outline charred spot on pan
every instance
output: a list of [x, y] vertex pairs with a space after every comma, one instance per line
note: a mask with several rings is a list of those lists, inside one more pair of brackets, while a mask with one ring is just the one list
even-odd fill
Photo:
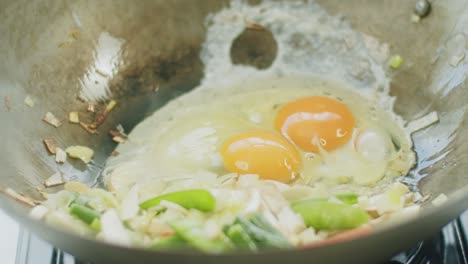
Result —
[[204, 66], [199, 57], [200, 46], [192, 46], [185, 49], [180, 50], [172, 54], [163, 54], [154, 58], [147, 64], [143, 66], [130, 68], [121, 74], [118, 79], [112, 82], [111, 90], [115, 98], [133, 96], [140, 96], [147, 93], [152, 93], [159, 92], [165, 88], [176, 86], [182, 83], [186, 84], [189, 79], [191, 88], [185, 90], [189, 90], [199, 84], [203, 76]]
[[233, 41], [230, 52], [231, 62], [236, 65], [247, 65], [252, 66], [258, 69], [266, 69], [271, 66], [277, 55], [278, 47], [277, 43], [272, 33], [265, 28], [259, 29], [261, 25], [255, 24], [251, 25], [259, 25], [254, 28], [247, 28]]
[[171, 54], [162, 54], [151, 59], [146, 65], [136, 66], [127, 69], [113, 79], [110, 84], [114, 100], [119, 101], [119, 108], [112, 114], [112, 118], [108, 122], [109, 126], [103, 129], [103, 131], [113, 128], [120, 123], [129, 130], [133, 129], [139, 122], [150, 115], [155, 111], [168, 102], [178, 96], [191, 90], [200, 84], [204, 74], [204, 66], [199, 57], [200, 46], [195, 44]]

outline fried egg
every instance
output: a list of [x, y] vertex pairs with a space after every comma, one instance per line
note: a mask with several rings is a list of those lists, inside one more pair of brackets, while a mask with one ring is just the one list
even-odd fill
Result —
[[108, 159], [106, 182], [112, 190], [125, 192], [136, 183], [147, 183], [156, 180], [170, 182], [179, 179], [190, 180], [191, 184], [200, 184], [207, 179], [213, 179], [229, 173], [234, 173], [239, 176], [257, 174], [262, 180], [272, 180], [288, 184], [299, 183], [310, 184], [321, 183], [331, 187], [344, 184], [358, 186], [374, 186], [384, 179], [405, 175], [414, 163], [414, 154], [411, 149], [411, 142], [394, 115], [378, 108], [376, 103], [355, 92], [344, 84], [301, 77], [271, 77], [249, 80], [221, 89], [206, 86], [198, 88], [169, 103], [137, 126], [129, 135], [129, 140], [117, 148], [121, 155]]

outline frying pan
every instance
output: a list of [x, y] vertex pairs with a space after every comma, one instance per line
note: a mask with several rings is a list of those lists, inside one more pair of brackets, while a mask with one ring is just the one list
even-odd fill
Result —
[[[115, 0], [87, 1], [40, 0], [36, 1], [18, 0], [14, 1], [0, 0], [0, 97], [10, 105], [0, 109], [0, 189], [11, 188], [36, 199], [41, 199], [35, 188], [59, 168], [68, 180], [73, 179], [93, 186], [102, 165], [115, 147], [106, 134], [92, 135], [67, 123], [58, 130], [40, 120], [48, 110], [64, 120], [69, 109], [84, 110], [85, 104], [76, 98], [85, 90], [104, 84], [109, 88], [96, 96], [98, 103], [111, 95], [120, 103], [102, 126], [102, 132], [120, 124], [129, 129], [169, 100], [195, 87], [203, 77], [204, 67], [199, 55], [206, 31], [204, 22], [207, 15], [229, 5], [228, 1], [210, 0], [136, 1]], [[380, 229], [370, 235], [349, 241], [315, 248], [267, 252], [256, 254], [231, 254], [212, 256], [194, 253], [171, 253], [121, 247], [79, 237], [28, 218], [28, 207], [4, 195], [0, 195], [0, 206], [24, 226], [52, 244], [82, 259], [100, 263], [279, 263], [377, 263], [423, 239], [428, 238], [468, 207], [468, 164], [467, 160], [468, 146], [465, 142], [468, 132], [466, 109], [468, 98], [468, 59], [460, 58], [468, 46], [468, 2], [464, 0], [433, 1], [431, 14], [416, 24], [410, 20], [415, 1], [405, 0], [322, 0], [317, 2], [332, 15], [346, 16], [355, 30], [368, 34], [390, 45], [391, 50], [400, 53], [405, 61], [403, 66], [392, 73], [391, 92], [396, 98], [394, 111], [409, 121], [436, 110], [441, 118], [439, 123], [413, 135], [419, 163], [407, 178], [418, 182], [418, 186], [422, 193], [436, 196], [442, 193], [448, 196], [448, 201], [437, 208], [428, 203], [418, 218]], [[260, 67], [268, 67], [276, 47], [269, 37], [255, 34], [253, 40], [248, 35], [231, 51], [232, 61]], [[72, 161], [58, 167], [41, 143], [43, 138], [53, 138], [62, 146], [73, 144], [89, 145], [97, 152], [93, 164], [87, 167]], [[96, 68], [102, 64], [110, 65], [113, 71], [96, 74]], [[23, 101], [29, 95], [35, 102], [33, 109], [26, 106]], [[261, 47], [253, 53], [249, 50], [255, 47]], [[247, 1], [253, 6], [260, 1]], [[453, 57], [460, 56], [455, 64]]]

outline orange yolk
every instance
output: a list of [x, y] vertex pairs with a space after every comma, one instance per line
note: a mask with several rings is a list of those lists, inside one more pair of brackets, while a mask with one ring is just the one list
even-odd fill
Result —
[[286, 183], [294, 179], [298, 174], [301, 164], [301, 159], [300, 155], [293, 145], [286, 139], [276, 133], [263, 131], [251, 131], [234, 136], [225, 141], [221, 148], [221, 153], [225, 168], [229, 171], [241, 174], [257, 174], [262, 179], [267, 179], [274, 180]]
[[350, 139], [355, 123], [353, 115], [346, 105], [334, 99], [321, 96], [313, 96], [300, 99], [289, 103], [283, 106], [279, 111], [275, 119], [275, 128], [279, 131], [286, 137], [293, 141], [298, 146], [306, 151], [319, 152], [319, 146], [326, 150], [332, 150], [344, 144]]

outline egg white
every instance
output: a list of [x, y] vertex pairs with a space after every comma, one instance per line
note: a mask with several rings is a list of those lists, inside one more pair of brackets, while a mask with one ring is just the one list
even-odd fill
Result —
[[[208, 177], [215, 178], [230, 172], [224, 170], [219, 148], [226, 139], [239, 133], [251, 130], [261, 130], [276, 131], [273, 126], [275, 115], [281, 105], [302, 97], [315, 95], [328, 96], [341, 101], [348, 106], [353, 113], [356, 120], [356, 126], [351, 140], [337, 149], [330, 151], [321, 150], [320, 153], [307, 153], [298, 148], [303, 158], [300, 181], [305, 184], [323, 183], [332, 188], [341, 184], [347, 184], [363, 186], [374, 186], [385, 177], [394, 177], [406, 174], [414, 162], [414, 154], [411, 150], [411, 143], [395, 116], [380, 109], [376, 103], [348, 89], [344, 89], [342, 84], [297, 77], [272, 77], [268, 78], [248, 80], [225, 89], [216, 89], [209, 87], [201, 87], [172, 101], [141, 123], [130, 133], [128, 141], [117, 148], [121, 155], [110, 158], [107, 165], [106, 183], [115, 191], [125, 192], [137, 182], [148, 182], [164, 179], [189, 179], [192, 184], [196, 183], [198, 178]], [[399, 161], [398, 170], [392, 170], [392, 165]]]

